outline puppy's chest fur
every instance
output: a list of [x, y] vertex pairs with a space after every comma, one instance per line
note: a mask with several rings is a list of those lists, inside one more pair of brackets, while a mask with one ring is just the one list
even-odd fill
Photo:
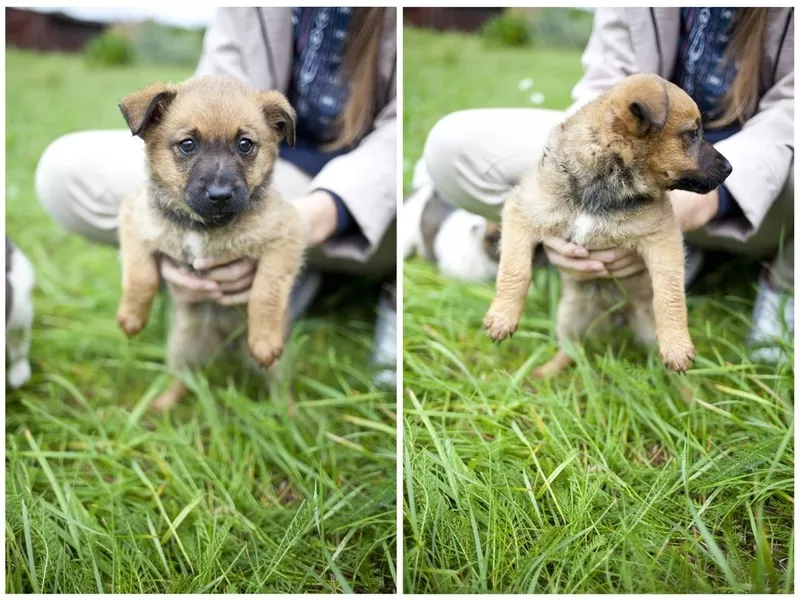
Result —
[[224, 227], [206, 230], [185, 228], [165, 218], [149, 201], [148, 191], [144, 190], [126, 201], [126, 207], [138, 238], [148, 244], [154, 252], [162, 253], [182, 263], [189, 264], [199, 258], [213, 257], [223, 261], [235, 260], [244, 256], [261, 256], [269, 246], [289, 242], [287, 233], [293, 229], [294, 221], [291, 217], [293, 209], [276, 197], [267, 198], [263, 202]]

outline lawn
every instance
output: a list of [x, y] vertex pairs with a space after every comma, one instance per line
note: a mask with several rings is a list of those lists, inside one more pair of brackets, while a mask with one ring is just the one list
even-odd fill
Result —
[[[730, 259], [704, 275], [689, 292], [690, 328], [699, 354], [694, 367], [683, 377], [664, 370], [655, 353], [648, 355], [632, 346], [630, 337], [595, 340], [579, 358], [576, 368], [545, 384], [531, 380], [530, 371], [555, 353], [554, 318], [560, 287], [555, 272], [537, 270], [525, 313], [514, 339], [495, 347], [481, 329], [481, 321], [493, 295], [493, 285], [470, 285], [443, 279], [429, 265], [413, 259], [404, 266], [404, 591], [409, 592], [667, 593], [790, 592], [794, 589], [793, 522], [793, 368], [751, 364], [743, 349], [759, 265]], [[567, 108], [570, 89], [581, 73], [579, 52], [538, 49], [486, 49], [478, 38], [408, 29], [404, 32], [405, 186], [429, 128], [443, 115], [454, 110], [488, 106], [532, 106], [528, 98], [534, 90], [543, 93], [545, 108]], [[518, 81], [533, 78], [534, 89], [521, 92]]]
[[[296, 326], [286, 364], [294, 379], [280, 379], [268, 393], [258, 377], [230, 363], [208, 371], [193, 381], [194, 396], [168, 414], [151, 414], [148, 405], [169, 380], [163, 362], [167, 302], [160, 301], [144, 334], [127, 343], [113, 321], [120, 290], [118, 257], [115, 249], [95, 246], [58, 228], [40, 208], [33, 191], [33, 175], [38, 158], [49, 142], [70, 131], [125, 127], [117, 105], [120, 97], [157, 79], [180, 81], [188, 71], [154, 67], [88, 68], [80, 58], [7, 51], [6, 231], [34, 263], [38, 273], [32, 354], [33, 378], [22, 390], [6, 394], [6, 592], [74, 593], [390, 592], [396, 589], [395, 397], [375, 390], [367, 367], [372, 340], [376, 285], [349, 281], [318, 301], [308, 317]], [[358, 303], [344, 301], [354, 296], [366, 298]]]

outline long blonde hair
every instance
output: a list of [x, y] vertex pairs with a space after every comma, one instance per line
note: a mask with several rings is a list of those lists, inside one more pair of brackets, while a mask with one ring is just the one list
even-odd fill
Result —
[[721, 114], [708, 124], [714, 127], [723, 127], [736, 122], [743, 123], [755, 113], [759, 98], [759, 83], [760, 65], [764, 49], [764, 40], [768, 8], [750, 7], [739, 9], [730, 43], [726, 51], [726, 61], [736, 61], [738, 69], [737, 74], [730, 88], [721, 100]]
[[374, 116], [379, 52], [386, 7], [354, 8], [353, 19], [342, 65], [342, 75], [350, 81], [350, 89], [348, 99], [337, 123], [338, 131], [335, 139], [323, 147], [326, 151], [346, 148], [357, 142], [360, 137], [365, 134], [372, 123]]

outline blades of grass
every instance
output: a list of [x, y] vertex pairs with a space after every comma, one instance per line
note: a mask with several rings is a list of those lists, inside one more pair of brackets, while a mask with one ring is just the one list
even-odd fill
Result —
[[150, 532], [153, 543], [164, 567], [164, 574], [165, 578], [169, 578], [170, 574], [170, 570], [165, 555], [163, 548], [149, 514], [148, 513], [147, 520], [148, 528]]
[[561, 518], [561, 523], [565, 522], [564, 515], [556, 497], [551, 488], [548, 480], [548, 476], [546, 476], [539, 462], [536, 452], [526, 438], [516, 422], [512, 420], [511, 425], [512, 429], [517, 436], [525, 445], [528, 449], [535, 466], [544, 483], [544, 487], [549, 494], [557, 511]]
[[[62, 489], [59, 486], [54, 473], [45, 457], [41, 453], [39, 446], [28, 429], [24, 429], [24, 433], [25, 437], [32, 451], [36, 456], [38, 462], [44, 472], [47, 479], [59, 505], [62, 511], [66, 515], [71, 515], [70, 508]], [[66, 523], [71, 539], [71, 543], [81, 557], [82, 551], [79, 535], [76, 527], [71, 518]]]
[[469, 499], [469, 495], [466, 495], [465, 497], [470, 518], [470, 522], [472, 530], [475, 546], [475, 550], [478, 564], [479, 578], [481, 589], [484, 593], [488, 591], [488, 583], [487, 579], [488, 573], [488, 566], [486, 561], [486, 557], [483, 550], [479, 532], [472, 505]]
[[553, 482], [558, 476], [574, 459], [578, 457], [579, 451], [575, 450], [555, 468], [542, 485], [537, 493], [537, 497], [541, 498], [546, 490], [551, 490], [551, 486]]
[[785, 581], [783, 593], [788, 594], [793, 593], [794, 589], [794, 580], [793, 576], [794, 566], [794, 529], [793, 527], [788, 544], [788, 552], [787, 567], [785, 575]]
[[465, 375], [470, 382], [474, 390], [482, 399], [490, 414], [492, 414], [490, 409], [488, 400], [484, 394], [482, 387], [477, 381], [461, 360], [448, 348], [439, 342], [433, 341], [429, 342], [430, 347], [447, 358], [449, 360]]
[[167, 532], [162, 536], [161, 543], [162, 545], [167, 543], [174, 532], [177, 532], [177, 530], [183, 521], [196, 506], [202, 501], [203, 497], [204, 496], [200, 495], [182, 509], [171, 524]]
[[351, 449], [375, 461], [376, 457], [372, 452], [360, 445], [350, 440], [341, 437], [328, 431], [326, 431], [324, 435], [330, 440], [336, 443]]
[[522, 474], [528, 494], [534, 509], [534, 512], [539, 523], [539, 527], [544, 527], [544, 523], [541, 512], [538, 505], [535, 495], [532, 489], [532, 486], [525, 470], [522, 470]]
[[408, 429], [407, 427], [404, 436], [405, 443], [403, 445], [404, 465], [404, 475], [406, 482], [406, 498], [408, 505], [408, 509], [405, 513], [405, 519], [411, 527], [415, 539], [419, 540], [420, 530], [418, 526], [417, 519], [416, 498], [415, 489], [413, 480], [414, 468], [410, 453], [410, 443], [409, 438]]
[[789, 444], [793, 439], [793, 434], [794, 424], [792, 420], [779, 446], [771, 463], [765, 479], [766, 481], [770, 481], [781, 459]]
[[[726, 578], [734, 591], [738, 591], [739, 585], [725, 556], [719, 547], [714, 538], [708, 530], [695, 507], [690, 495], [688, 483], [689, 482], [688, 471], [688, 436], [689, 432], [687, 430], [687, 439], [684, 444], [683, 455], [681, 463], [681, 472], [685, 495], [685, 503], [693, 520], [707, 546], [707, 552], [724, 573]], [[702, 549], [696, 542], [692, 541], [696, 546]]]
[[96, 559], [92, 545], [94, 544], [90, 543], [86, 545], [91, 559], [92, 567], [92, 571], [95, 579], [95, 583], [97, 590], [97, 594], [104, 594], [104, 591]]
[[183, 545], [182, 541], [173, 527], [172, 521], [167, 514], [159, 495], [152, 483], [136, 461], [133, 461], [131, 466], [136, 474], [152, 495], [161, 514], [165, 520], [172, 533], [179, 548], [190, 569], [194, 572], [194, 568], [186, 550]]
[[38, 594], [40, 591], [37, 573], [36, 565], [34, 560], [31, 533], [30, 521], [28, 515], [27, 507], [23, 497], [21, 503], [22, 519], [28, 567], [30, 579], [33, 590], [33, 592]]
[[[440, 438], [413, 391], [409, 389], [407, 393], [413, 404], [416, 410], [416, 414], [421, 418], [426, 429], [427, 430], [443, 464], [447, 465], [450, 461]], [[460, 509], [460, 503], [457, 484], [451, 469], [445, 467], [445, 475], [450, 489], [450, 493], [456, 504]]]
[[153, 400], [162, 388], [163, 382], [162, 378], [156, 378], [146, 392], [144, 393], [131, 411], [125, 425], [124, 433], [130, 432], [139, 422], [148, 409]]
[[[271, 562], [266, 574], [261, 580], [260, 587], [263, 587], [269, 580], [275, 572], [293, 545], [303, 536], [304, 536], [314, 523], [313, 515], [314, 509], [305, 499], [296, 511], [281, 540]], [[324, 539], [322, 543], [324, 547]]]
[[97, 432], [104, 441], [108, 439], [105, 429], [102, 423], [97, 417], [97, 413], [86, 398], [74, 384], [58, 374], [48, 374], [45, 378], [49, 381], [65, 390], [70, 396], [78, 402], [85, 411], [86, 416], [90, 418], [94, 424]]
[[343, 421], [358, 425], [377, 431], [384, 433], [393, 437], [396, 437], [397, 433], [396, 429], [389, 425], [375, 421], [362, 418], [351, 415], [344, 415], [342, 418]]

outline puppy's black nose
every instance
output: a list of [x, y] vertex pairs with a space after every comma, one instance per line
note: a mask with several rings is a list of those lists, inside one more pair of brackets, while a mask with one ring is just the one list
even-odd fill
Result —
[[725, 177], [726, 177], [731, 174], [732, 170], [732, 166], [727, 159], [723, 158], [723, 162], [722, 166]]
[[233, 195], [233, 187], [229, 185], [213, 185], [206, 188], [206, 193], [212, 204], [223, 204], [229, 201]]

